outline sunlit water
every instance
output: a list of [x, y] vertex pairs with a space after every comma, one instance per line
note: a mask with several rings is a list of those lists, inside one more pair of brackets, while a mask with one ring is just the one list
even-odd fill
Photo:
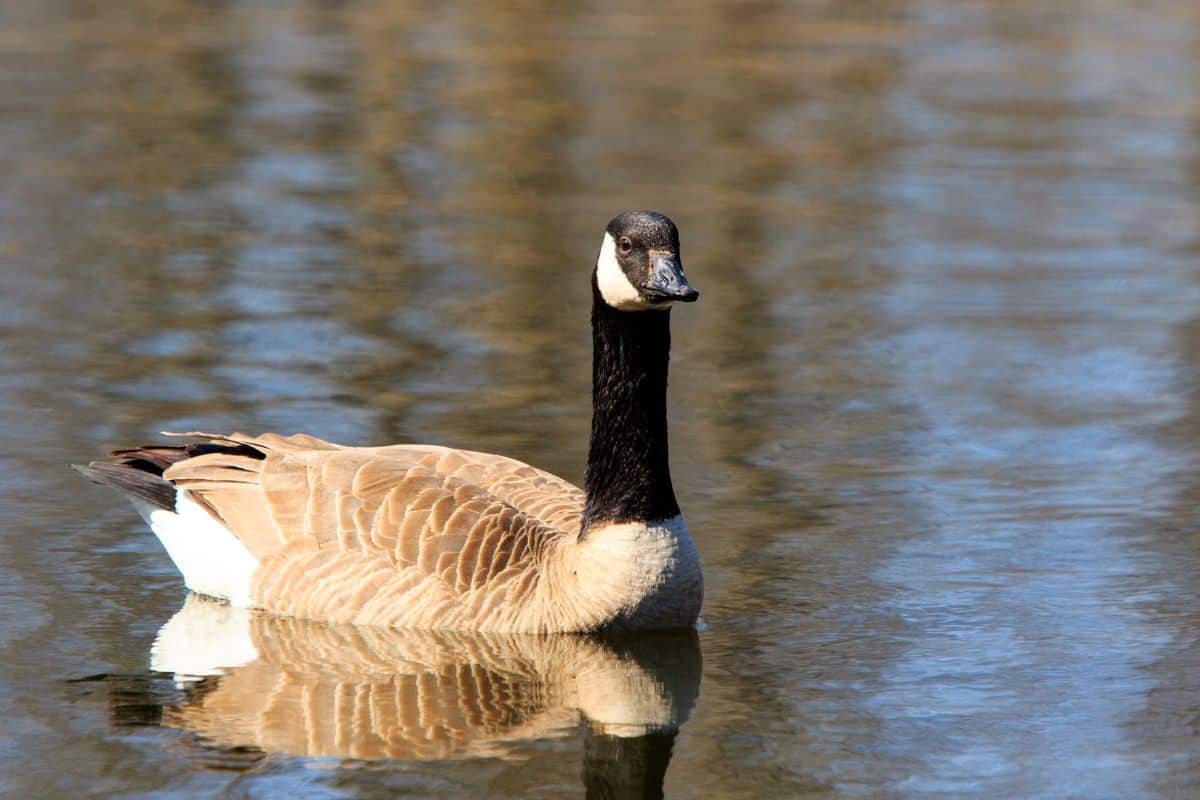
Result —
[[[691, 6], [522, 4], [504, 11], [454, 3], [0, 3], [0, 748], [3, 797], [560, 797], [664, 791], [670, 797], [1188, 797], [1200, 789], [1200, 631], [1197, 446], [1200, 435], [1200, 147], [1200, 16], [1190, 3], [818, 2]], [[368, 639], [378, 659], [362, 666], [362, 634], [246, 622], [256, 655], [187, 679], [151, 650], [186, 598], [169, 560], [129, 507], [64, 467], [169, 429], [304, 431], [349, 443], [426, 441], [498, 451], [580, 480], [589, 416], [588, 272], [606, 220], [628, 206], [662, 209], [676, 220], [700, 303], [673, 312], [672, 447], [675, 483], [706, 569], [705, 627], [686, 667], [664, 667], [645, 646], [586, 643], [581, 660], [653, 689], [644, 735], [611, 736], [550, 658], [493, 647], [490, 655], [426, 655], [421, 639]], [[355, 717], [431, 680], [437, 703], [422, 705], [434, 747], [383, 717]], [[491, 718], [463, 711], [496, 696]]]

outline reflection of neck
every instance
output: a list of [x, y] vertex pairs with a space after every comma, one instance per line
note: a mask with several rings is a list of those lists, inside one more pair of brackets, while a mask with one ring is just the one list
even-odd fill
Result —
[[583, 779], [587, 798], [642, 798], [657, 800], [663, 798], [663, 784], [677, 732], [673, 729], [632, 737], [613, 736], [596, 731], [589, 726], [585, 735]]
[[665, 520], [680, 514], [669, 475], [666, 408], [666, 391], [670, 345], [669, 310], [619, 311], [605, 303], [593, 280], [593, 415], [590, 446], [585, 476], [586, 499], [582, 531], [601, 523]]

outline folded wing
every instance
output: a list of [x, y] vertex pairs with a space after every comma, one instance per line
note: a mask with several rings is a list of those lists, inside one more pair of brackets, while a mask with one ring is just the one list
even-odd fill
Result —
[[513, 630], [526, 628], [545, 568], [555, 549], [576, 538], [583, 501], [582, 491], [559, 478], [509, 458], [434, 446], [404, 445], [376, 448], [347, 448], [309, 437], [186, 434], [225, 447], [171, 463], [161, 476], [211, 512], [260, 563], [249, 591], [254, 605], [280, 613], [311, 618], [373, 624]]

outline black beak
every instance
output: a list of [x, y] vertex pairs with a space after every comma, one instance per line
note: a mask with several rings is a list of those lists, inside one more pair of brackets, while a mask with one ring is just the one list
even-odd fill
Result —
[[651, 275], [643, 290], [653, 302], [667, 302], [672, 301], [693, 302], [699, 298], [699, 291], [691, 286], [684, 275], [680, 261], [676, 255], [657, 252], [651, 252]]

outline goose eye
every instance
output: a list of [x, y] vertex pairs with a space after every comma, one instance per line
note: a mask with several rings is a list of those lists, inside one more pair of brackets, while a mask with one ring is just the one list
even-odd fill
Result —
[[633, 247], [631, 240], [627, 237], [622, 237], [619, 241], [619, 248], [622, 254], [626, 254], [630, 253]]

